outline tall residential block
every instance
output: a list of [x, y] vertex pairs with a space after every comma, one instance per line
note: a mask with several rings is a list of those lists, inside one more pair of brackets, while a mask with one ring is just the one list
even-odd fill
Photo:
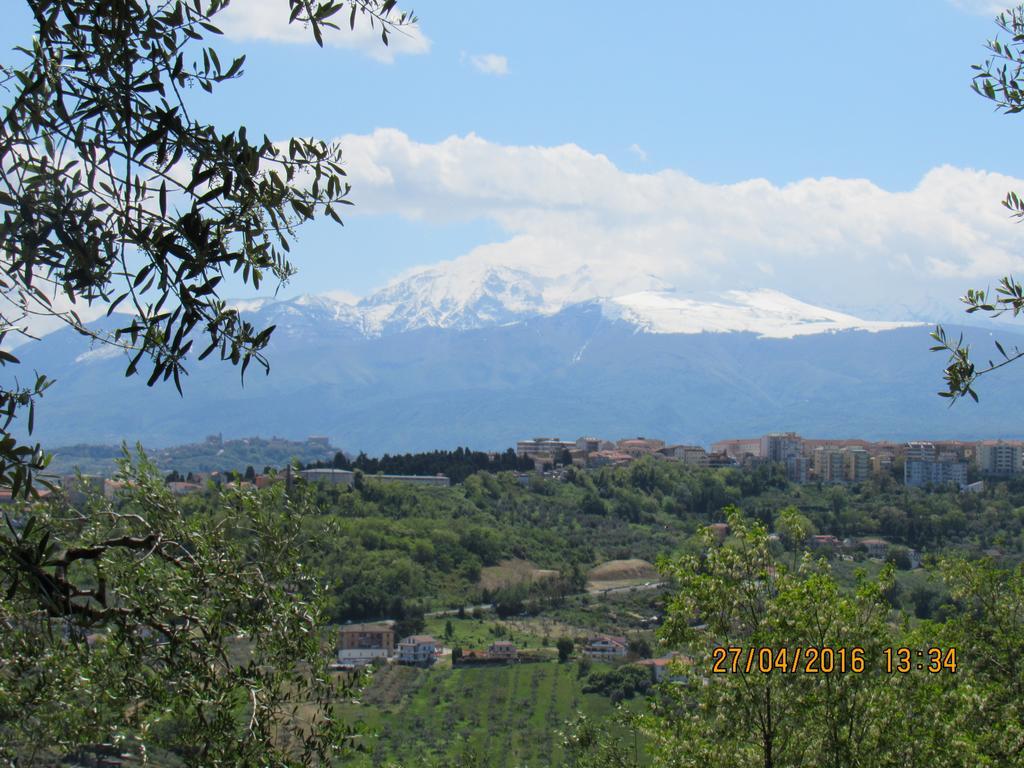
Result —
[[984, 441], [977, 446], [975, 455], [978, 468], [982, 474], [990, 476], [1007, 477], [1021, 473], [1024, 459], [1024, 445], [1019, 441]]

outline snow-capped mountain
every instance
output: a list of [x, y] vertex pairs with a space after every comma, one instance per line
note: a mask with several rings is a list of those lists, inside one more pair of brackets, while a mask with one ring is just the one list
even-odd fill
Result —
[[556, 276], [542, 276], [507, 267], [456, 262], [413, 272], [356, 303], [326, 296], [303, 296], [283, 303], [265, 299], [236, 301], [234, 305], [242, 312], [269, 316], [315, 314], [317, 321], [337, 322], [370, 338], [424, 328], [466, 330], [505, 325], [535, 317], [550, 316], [578, 303], [597, 302], [607, 318], [627, 322], [641, 332], [679, 334], [745, 332], [772, 339], [848, 330], [883, 331], [918, 324], [911, 322], [866, 320], [844, 313], [811, 305], [774, 290], [732, 291], [699, 297], [682, 294], [656, 276], [642, 275], [623, 281], [621, 292], [603, 296], [586, 270]]
[[[631, 276], [612, 287], [586, 273], [538, 275], [500, 267], [473, 267], [462, 264], [412, 272], [363, 300], [331, 295], [237, 301], [236, 306], [258, 326], [277, 325], [266, 353], [272, 367], [269, 377], [250, 372], [242, 388], [237, 369], [212, 359], [190, 363], [182, 399], [172, 387], [145, 387], [145, 376], [124, 378], [128, 358], [65, 330], [19, 349], [23, 370], [38, 370], [57, 380], [37, 409], [35, 437], [47, 444], [142, 442], [155, 446], [188, 442], [218, 431], [230, 435], [328, 436], [345, 450], [378, 453], [468, 445], [501, 450], [524, 436], [595, 434], [612, 439], [641, 434], [706, 445], [717, 439], [791, 429], [806, 435], [901, 439], [917, 437], [1008, 437], [1024, 367], [1010, 367], [983, 385], [981, 406], [968, 403], [952, 408], [938, 396], [945, 359], [931, 352], [927, 324], [871, 320], [802, 302], [774, 290], [730, 291], [712, 296], [679, 291], [650, 275]], [[949, 327], [951, 333], [963, 331], [980, 355], [992, 347], [988, 329]], [[1004, 344], [1024, 347], [1024, 337], [998, 333]], [[97, 327], [111, 328], [124, 321], [103, 317]]]
[[545, 280], [523, 271], [504, 267], [470, 265], [461, 269], [438, 267], [416, 272], [387, 286], [358, 303], [357, 309], [363, 313], [365, 330], [371, 334], [406, 331], [424, 327], [448, 328], [459, 330], [504, 324], [531, 316], [551, 314], [558, 309], [544, 299]]

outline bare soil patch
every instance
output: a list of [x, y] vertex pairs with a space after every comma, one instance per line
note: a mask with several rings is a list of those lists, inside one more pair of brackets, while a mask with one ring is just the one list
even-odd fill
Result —
[[518, 559], [501, 560], [498, 565], [482, 568], [479, 584], [481, 588], [491, 590], [518, 585], [524, 583], [531, 583], [546, 578], [557, 577], [560, 573], [556, 570], [538, 568], [535, 564], [527, 560]]
[[588, 573], [588, 579], [592, 581], [616, 581], [634, 579], [658, 579], [658, 571], [650, 562], [640, 559], [611, 560], [595, 567]]

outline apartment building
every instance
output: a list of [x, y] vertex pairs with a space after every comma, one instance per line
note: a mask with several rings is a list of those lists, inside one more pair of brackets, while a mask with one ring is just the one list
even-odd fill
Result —
[[982, 474], [995, 477], [1009, 477], [1021, 473], [1024, 460], [1024, 444], [1020, 441], [1000, 441], [983, 441], [977, 446], [975, 454], [977, 468]]
[[919, 487], [954, 484], [961, 488], [967, 486], [967, 462], [958, 458], [959, 452], [947, 450], [939, 453], [934, 443], [920, 441], [907, 443], [906, 458], [904, 469], [904, 483], [908, 486]]
[[803, 440], [798, 434], [791, 432], [779, 432], [767, 434], [761, 437], [759, 443], [759, 457], [770, 462], [783, 463], [791, 456], [798, 456], [803, 455]]
[[871, 474], [872, 467], [870, 454], [865, 448], [850, 446], [842, 449], [844, 475], [847, 481], [853, 483], [859, 483], [868, 480]]

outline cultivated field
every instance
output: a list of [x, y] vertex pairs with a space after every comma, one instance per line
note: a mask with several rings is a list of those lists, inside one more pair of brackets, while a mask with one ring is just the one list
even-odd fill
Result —
[[[365, 740], [371, 754], [359, 756], [354, 764], [362, 768], [392, 764], [411, 766], [425, 764], [458, 765], [475, 756], [479, 765], [502, 767], [561, 765], [562, 754], [561, 733], [579, 711], [592, 718], [609, 715], [613, 708], [608, 699], [596, 694], [583, 694], [577, 663], [538, 662], [496, 667], [416, 670], [389, 668], [378, 672], [363, 698], [363, 705], [347, 707], [346, 717], [360, 717], [373, 734]], [[592, 669], [607, 668], [596, 663]]]

